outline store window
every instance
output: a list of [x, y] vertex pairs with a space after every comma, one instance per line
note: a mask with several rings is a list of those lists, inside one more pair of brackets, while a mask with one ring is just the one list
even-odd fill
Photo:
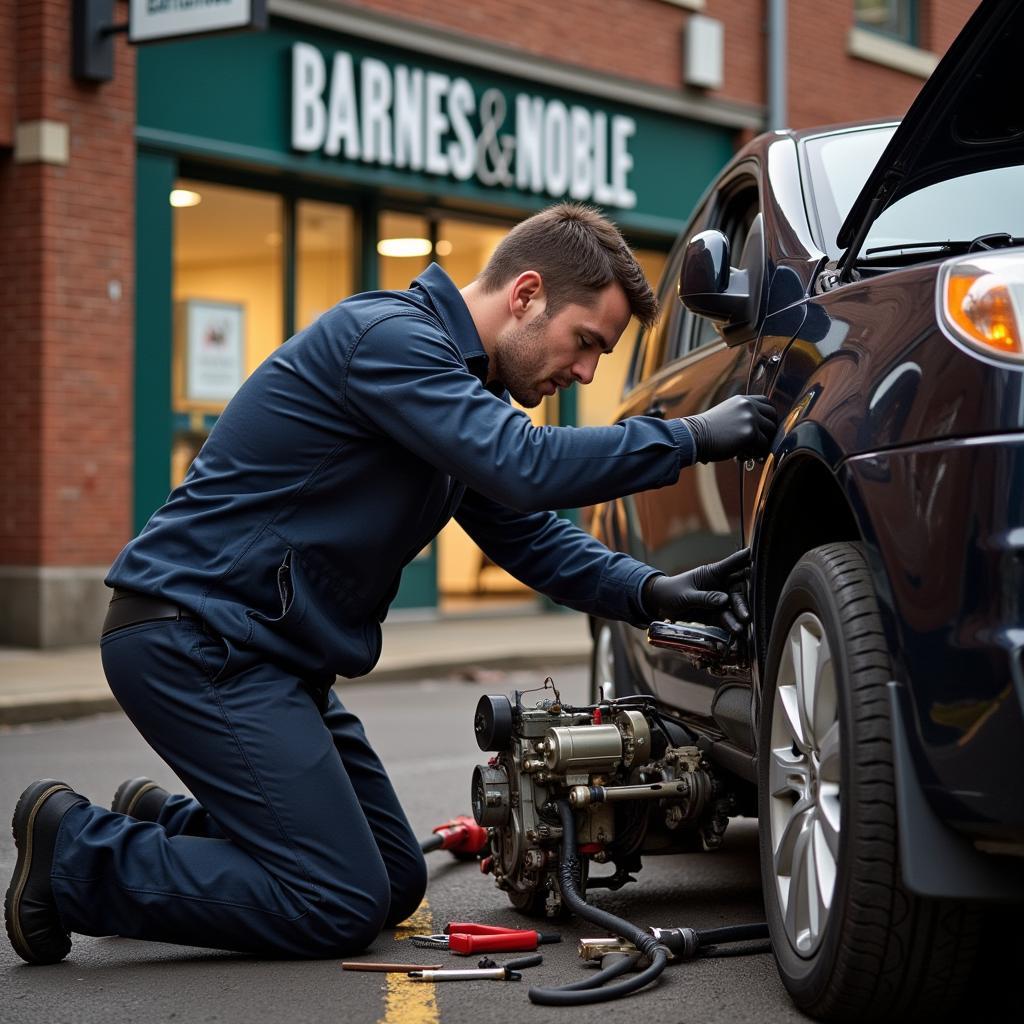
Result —
[[859, 27], [879, 32], [912, 45], [917, 45], [917, 0], [855, 0], [855, 19]]
[[283, 199], [276, 194], [185, 179], [177, 181], [170, 198], [173, 208], [173, 278], [174, 330], [172, 372], [172, 407], [174, 422], [172, 458], [172, 485], [179, 484], [216, 419], [241, 383], [283, 339]]
[[[438, 537], [438, 585], [440, 609], [450, 613], [505, 605], [530, 603], [534, 598], [533, 592], [488, 559], [453, 519]], [[433, 256], [459, 288], [466, 286], [481, 272], [494, 250], [508, 232], [510, 226], [448, 217], [438, 219], [435, 228], [436, 246]], [[535, 425], [554, 424], [558, 422], [557, 398], [545, 398], [537, 408], [525, 410]]]
[[378, 270], [379, 288], [387, 290], [403, 290], [408, 288], [413, 280], [428, 266], [434, 257], [430, 223], [426, 218], [415, 214], [386, 211], [380, 215], [378, 223]]
[[350, 207], [321, 202], [301, 200], [296, 205], [296, 271], [295, 330], [301, 330], [356, 290], [356, 269], [355, 214]]
[[465, 287], [479, 274], [498, 245], [508, 233], [509, 226], [488, 224], [449, 218], [438, 221], [436, 256], [438, 261], [459, 288]]

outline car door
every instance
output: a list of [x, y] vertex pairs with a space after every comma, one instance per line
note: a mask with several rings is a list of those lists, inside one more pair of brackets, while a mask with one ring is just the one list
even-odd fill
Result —
[[[741, 466], [731, 460], [686, 468], [674, 485], [636, 495], [633, 503], [636, 526], [648, 562], [670, 575], [725, 557], [742, 546]], [[751, 344], [728, 348], [711, 322], [688, 311], [675, 299], [676, 313], [666, 320], [662, 367], [649, 384], [646, 413], [671, 418], [698, 414], [734, 395], [746, 393], [752, 349]], [[701, 718], [709, 718], [721, 677], [707, 673], [676, 654], [644, 644], [643, 651], [648, 665], [645, 672], [655, 693], [668, 704]], [[721, 183], [704, 226], [722, 231], [730, 241], [733, 265], [741, 265], [744, 245], [760, 209], [758, 182], [754, 165], [742, 165]], [[678, 280], [678, 265], [668, 268]]]
[[[633, 353], [623, 401], [616, 418], [620, 420], [632, 415], [658, 415], [655, 399], [663, 376], [661, 370], [672, 359], [673, 343], [682, 330], [681, 321], [688, 314], [677, 298], [677, 285], [686, 241], [705, 226], [710, 205], [709, 201], [699, 208], [669, 254], [658, 290], [659, 314], [654, 324], [640, 331]], [[602, 508], [603, 538], [610, 546], [644, 562], [652, 564], [636, 503], [643, 495], [626, 495]], [[653, 693], [652, 668], [647, 656], [646, 630], [622, 624], [628, 662], [643, 690]]]

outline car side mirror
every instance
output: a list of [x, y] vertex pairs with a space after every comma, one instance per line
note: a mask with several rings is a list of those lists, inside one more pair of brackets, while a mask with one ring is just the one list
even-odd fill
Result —
[[758, 214], [751, 226], [743, 253], [747, 266], [742, 269], [730, 267], [730, 245], [726, 236], [718, 230], [706, 230], [695, 235], [687, 244], [680, 273], [678, 293], [681, 302], [694, 314], [711, 319], [728, 344], [739, 344], [751, 338], [759, 314], [764, 258], [762, 218]]

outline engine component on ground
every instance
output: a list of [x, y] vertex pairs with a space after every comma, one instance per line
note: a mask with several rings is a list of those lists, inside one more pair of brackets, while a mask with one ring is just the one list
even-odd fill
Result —
[[[502, 695], [482, 697], [477, 707], [474, 725], [480, 747], [497, 751], [487, 764], [474, 768], [471, 801], [476, 821], [490, 831], [490, 854], [481, 864], [517, 908], [530, 915], [555, 917], [565, 912], [560, 876], [559, 846], [564, 832], [555, 806], [560, 799], [572, 805], [579, 848], [574, 868], [576, 888], [621, 888], [641, 868], [643, 853], [689, 852], [718, 845], [734, 803], [724, 783], [712, 774], [710, 766], [684, 726], [658, 710], [652, 698], [633, 696], [583, 707], [566, 706], [549, 679], [531, 704], [518, 692], [512, 701]], [[591, 864], [612, 864], [615, 872], [590, 878]]]
[[528, 993], [531, 1002], [543, 1005], [585, 1005], [619, 998], [640, 989], [654, 980], [662, 973], [668, 961], [668, 951], [653, 936], [628, 922], [602, 910], [588, 905], [576, 889], [573, 871], [577, 848], [573, 810], [566, 800], [557, 800], [557, 809], [563, 832], [560, 860], [559, 882], [564, 901], [573, 912], [630, 942], [643, 957], [650, 961], [648, 966], [633, 978], [602, 987], [610, 972], [619, 973], [616, 969], [619, 953], [611, 954], [615, 959], [595, 977], [555, 989], [531, 988]]
[[550, 771], [562, 773], [585, 771], [601, 772], [613, 770], [622, 760], [622, 737], [616, 725], [589, 725], [584, 727], [555, 727], [548, 730], [543, 745], [546, 766]]
[[654, 783], [641, 785], [608, 787], [596, 786], [591, 787], [583, 786], [573, 787], [569, 795], [570, 802], [574, 808], [584, 807], [592, 803], [596, 804], [604, 802], [621, 802], [631, 800], [666, 799], [674, 797], [681, 799], [688, 799], [690, 792], [690, 786], [687, 778], [672, 783]]
[[512, 706], [507, 697], [503, 695], [490, 696], [484, 695], [478, 703], [474, 718], [474, 729], [478, 745], [482, 751], [492, 751], [501, 749], [506, 746], [511, 737], [513, 720]]
[[508, 823], [511, 810], [509, 777], [504, 769], [487, 766], [477, 766], [474, 770], [471, 793], [474, 816], [479, 825], [488, 827], [495, 826], [503, 826]]

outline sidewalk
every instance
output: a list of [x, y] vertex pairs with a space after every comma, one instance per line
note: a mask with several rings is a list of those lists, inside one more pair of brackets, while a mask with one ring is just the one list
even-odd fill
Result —
[[[479, 670], [535, 668], [542, 672], [559, 665], [587, 663], [590, 655], [590, 639], [585, 617], [579, 613], [552, 613], [451, 619], [385, 622], [383, 652], [375, 671], [358, 682], [383, 682], [396, 679], [436, 678]], [[49, 650], [0, 647], [0, 726], [60, 718], [69, 718], [113, 710], [117, 707], [104, 679], [97, 645]]]

